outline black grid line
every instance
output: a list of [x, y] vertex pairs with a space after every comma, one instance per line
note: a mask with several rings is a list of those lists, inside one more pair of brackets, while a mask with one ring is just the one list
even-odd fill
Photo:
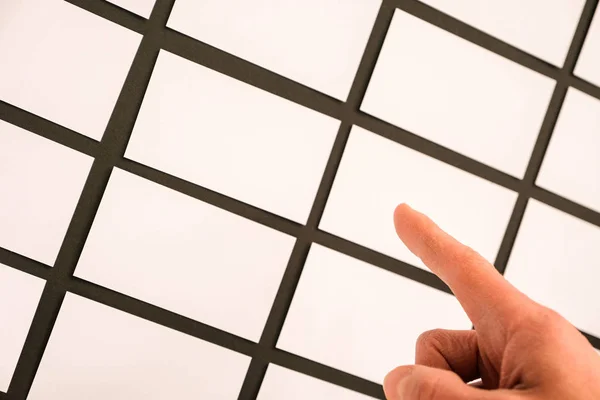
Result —
[[597, 226], [600, 226], [600, 213], [582, 206], [581, 205], [570, 200], [566, 199], [540, 187], [533, 187], [530, 197], [573, 216]]
[[82, 153], [95, 157], [98, 152], [98, 142], [88, 137], [24, 110], [0, 100], [0, 119], [50, 140], [61, 144]]
[[[268, 363], [274, 363], [371, 396], [382, 398], [380, 385], [274, 348], [311, 243], [317, 243], [443, 291], [451, 291], [433, 274], [349, 241], [319, 230], [318, 225], [352, 125], [356, 125], [519, 193], [517, 202], [496, 261], [498, 269], [506, 266], [528, 199], [534, 198], [600, 227], [599, 213], [538, 187], [534, 183], [567, 89], [572, 86], [600, 99], [600, 88], [573, 76], [573, 70], [598, 0], [587, 0], [564, 67], [557, 68], [415, 0], [384, 0], [348, 99], [342, 102], [267, 70], [165, 27], [174, 0], [157, 1], [149, 21], [105, 1], [89, 0], [66, 0], [93, 13], [144, 35], [143, 39], [104, 136], [100, 143], [0, 100], [0, 118], [34, 133], [94, 157], [94, 163], [53, 269], [0, 247], [0, 262], [47, 280], [45, 288], [7, 396], [0, 392], [0, 398], [25, 399], [66, 291], [72, 292], [115, 308], [253, 357], [240, 398], [255, 398]], [[155, 182], [296, 237], [297, 241], [262, 337], [258, 344], [163, 309], [72, 276], [113, 166], [118, 167]], [[342, 121], [334, 146], [306, 226], [302, 225], [162, 172], [122, 158], [160, 48]], [[520, 180], [472, 159], [359, 111], [359, 107], [392, 16], [396, 7], [480, 46], [556, 80], [557, 84], [524, 179]], [[595, 347], [600, 348], [600, 339], [583, 332]]]

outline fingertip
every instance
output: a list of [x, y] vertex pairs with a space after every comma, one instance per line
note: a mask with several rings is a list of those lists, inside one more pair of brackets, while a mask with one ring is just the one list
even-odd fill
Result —
[[398, 205], [397, 205], [394, 211], [394, 223], [397, 225], [398, 222], [402, 222], [402, 219], [403, 221], [405, 215], [406, 215], [412, 211], [415, 211], [406, 203], [402, 203]]
[[406, 203], [401, 203], [395, 208], [394, 213], [394, 224], [397, 235], [402, 239], [404, 232], [406, 232], [406, 228], [411, 225], [411, 221], [414, 217], [414, 215], [417, 212]]
[[402, 212], [410, 211], [413, 210], [411, 206], [407, 203], [400, 203], [400, 204], [396, 206], [395, 213]]
[[394, 212], [394, 220], [395, 230], [399, 238], [410, 251], [421, 259], [423, 255], [424, 246], [426, 247], [433, 244], [432, 235], [436, 233], [432, 228], [436, 225], [425, 215], [414, 209], [405, 203], [401, 203], [396, 208]]

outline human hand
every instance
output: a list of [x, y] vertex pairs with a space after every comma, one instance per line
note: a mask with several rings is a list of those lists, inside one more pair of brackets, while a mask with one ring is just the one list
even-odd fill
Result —
[[[531, 300], [503, 278], [491, 264], [473, 250], [463, 245], [443, 231], [428, 218], [403, 204], [395, 209], [394, 220], [397, 234], [409, 249], [449, 286], [473, 323], [475, 330], [454, 331], [446, 330], [433, 330], [420, 335], [416, 345], [416, 365], [398, 367], [388, 374], [383, 383], [388, 400], [595, 400], [600, 399], [600, 357], [582, 334], [559, 314]], [[481, 378], [482, 388], [471, 386], [466, 383]]]

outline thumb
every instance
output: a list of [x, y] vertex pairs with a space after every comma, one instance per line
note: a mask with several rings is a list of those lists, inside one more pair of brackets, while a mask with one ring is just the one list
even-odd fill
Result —
[[508, 391], [488, 391], [472, 387], [464, 383], [460, 377], [451, 371], [438, 369], [419, 365], [413, 365], [399, 367], [395, 369], [387, 375], [384, 381], [384, 389], [387, 400], [481, 400], [512, 399], [513, 397], [507, 396]]

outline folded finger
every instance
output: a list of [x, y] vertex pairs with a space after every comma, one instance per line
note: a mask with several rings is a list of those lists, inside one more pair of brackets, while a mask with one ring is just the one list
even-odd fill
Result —
[[415, 361], [417, 364], [440, 369], [448, 370], [454, 372], [465, 382], [469, 382], [474, 380], [480, 378], [479, 357], [477, 334], [474, 330], [448, 330], [436, 329], [422, 334], [417, 341]]

